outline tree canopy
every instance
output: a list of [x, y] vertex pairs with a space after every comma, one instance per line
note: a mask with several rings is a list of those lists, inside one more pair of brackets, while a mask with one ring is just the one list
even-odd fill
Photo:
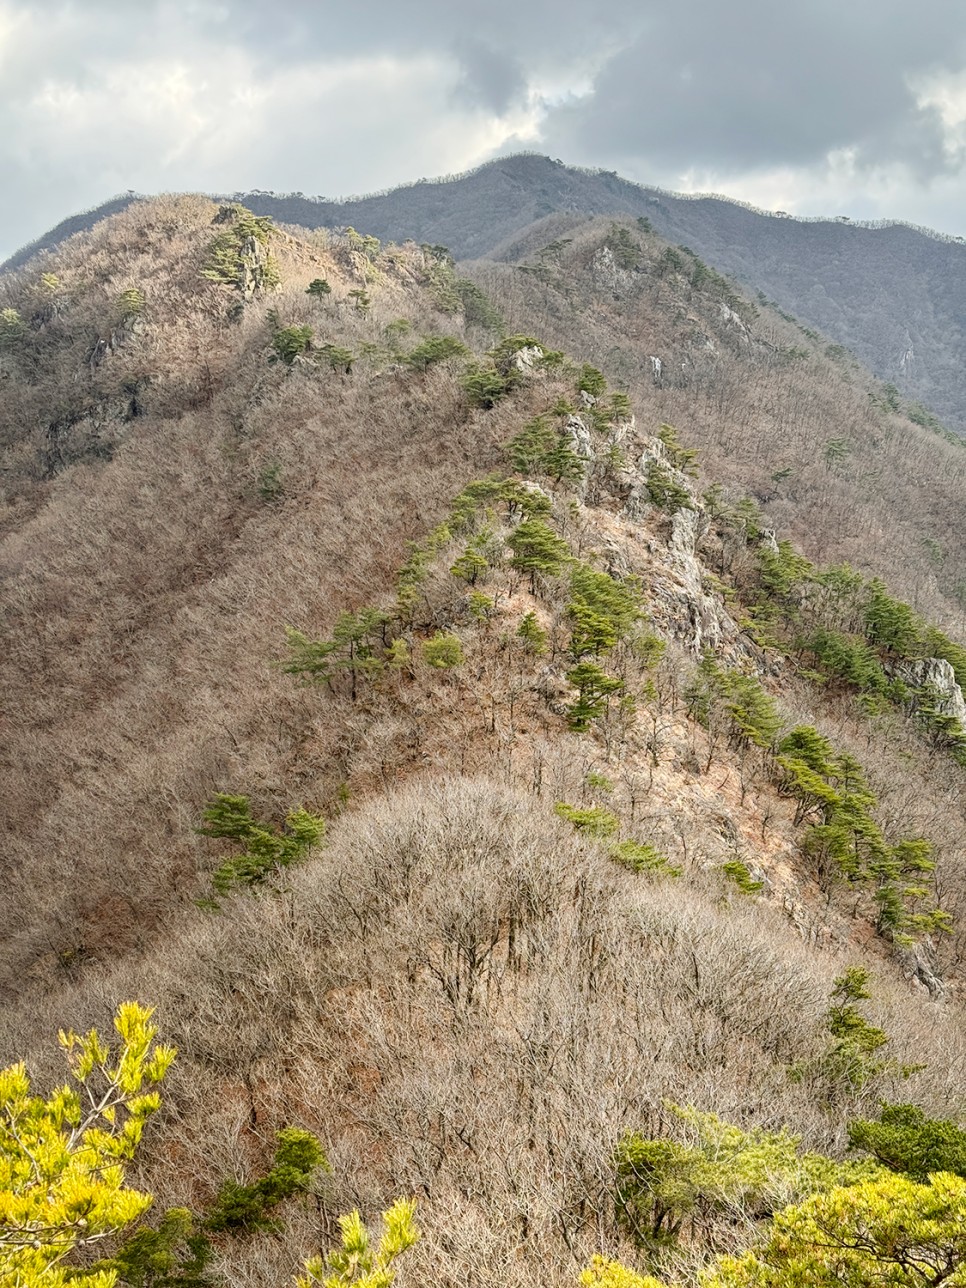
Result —
[[152, 1196], [125, 1185], [125, 1169], [141, 1140], [145, 1124], [161, 1103], [156, 1089], [176, 1056], [173, 1048], [155, 1044], [151, 1009], [128, 1001], [118, 1008], [114, 1022], [118, 1040], [113, 1049], [93, 1029], [84, 1036], [62, 1031], [58, 1038], [68, 1060], [71, 1080], [46, 1098], [31, 1093], [30, 1079], [23, 1062], [0, 1071], [0, 1282], [13, 1288], [59, 1288], [68, 1282], [80, 1288], [113, 1288], [117, 1271], [97, 1270], [87, 1273], [69, 1267], [72, 1255], [135, 1222], [150, 1207]]

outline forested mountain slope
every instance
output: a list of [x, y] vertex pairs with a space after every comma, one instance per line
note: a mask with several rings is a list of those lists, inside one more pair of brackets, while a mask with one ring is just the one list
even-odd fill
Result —
[[883, 381], [895, 384], [909, 400], [920, 403], [960, 432], [966, 425], [966, 384], [962, 359], [966, 310], [966, 248], [959, 239], [930, 237], [925, 231], [899, 225], [868, 229], [843, 219], [804, 221], [771, 215], [722, 198], [693, 199], [631, 183], [612, 173], [579, 171], [535, 155], [503, 158], [455, 180], [426, 181], [376, 196], [335, 203], [264, 194], [242, 196], [258, 212], [312, 227], [351, 225], [381, 238], [445, 244], [459, 258], [501, 258], [507, 241], [533, 222], [550, 216], [627, 215], [646, 217], [663, 238], [689, 247], [722, 274], [735, 276], [752, 293], [759, 291], [807, 325], [848, 348]]
[[[902, 1100], [941, 1120], [962, 1118], [966, 767], [962, 593], [966, 450], [896, 413], [872, 377], [633, 221], [585, 220], [549, 243], [529, 234], [505, 263], [457, 267], [443, 250], [274, 226], [241, 208], [179, 198], [138, 203], [0, 282], [3, 780], [2, 1062], [27, 1053], [40, 1083], [59, 1077], [49, 1038], [60, 1026], [106, 1026], [126, 996], [154, 1005], [163, 1036], [180, 1048], [135, 1176], [157, 1199], [144, 1229], [157, 1233], [164, 1208], [190, 1209], [212, 1255], [200, 1283], [277, 1284], [338, 1235], [337, 1215], [358, 1206], [369, 1221], [400, 1195], [416, 1197], [423, 1237], [407, 1255], [406, 1283], [569, 1285], [596, 1252], [688, 1284], [714, 1253], [749, 1245], [778, 1206], [867, 1174], [845, 1161], [850, 1125]], [[668, 1209], [620, 1161], [641, 1144], [674, 1172], [686, 1147], [711, 1151], [729, 1122], [766, 1167], [723, 1191], [706, 1178]], [[318, 1136], [331, 1170], [285, 1192], [243, 1187], [270, 1166], [276, 1132], [291, 1126]], [[167, 1227], [179, 1284], [199, 1283], [182, 1215]], [[236, 1213], [275, 1193], [280, 1230]], [[120, 1282], [144, 1283], [125, 1261]]]
[[[760, 211], [722, 197], [692, 198], [634, 184], [611, 172], [578, 170], [544, 157], [529, 154], [500, 158], [468, 174], [444, 180], [423, 180], [378, 195], [338, 200], [261, 192], [235, 194], [256, 213], [309, 228], [353, 226], [383, 240], [445, 244], [458, 259], [503, 258], [508, 244], [534, 222], [553, 216], [557, 236], [571, 221], [593, 215], [645, 217], [666, 240], [689, 247], [721, 273], [736, 277], [752, 293], [761, 292], [799, 320], [852, 351], [880, 380], [896, 386], [924, 422], [931, 413], [960, 433], [966, 426], [966, 387], [962, 359], [966, 310], [966, 249], [961, 240], [898, 224], [867, 228], [840, 216], [805, 221]], [[126, 205], [131, 197], [121, 197], [60, 225], [9, 259], [3, 268], [17, 268], [36, 252], [59, 245], [63, 238]]]
[[589, 220], [547, 243], [539, 227], [507, 251], [516, 262], [511, 268], [481, 262], [465, 268], [502, 308], [512, 329], [536, 320], [550, 341], [598, 364], [657, 419], [687, 427], [687, 440], [700, 449], [710, 477], [754, 495], [774, 522], [813, 557], [827, 562], [845, 558], [886, 575], [901, 594], [948, 626], [963, 629], [962, 576], [966, 555], [960, 525], [966, 462], [961, 444], [944, 440], [895, 411], [892, 399], [845, 352], [748, 300], [699, 259], [633, 226]]

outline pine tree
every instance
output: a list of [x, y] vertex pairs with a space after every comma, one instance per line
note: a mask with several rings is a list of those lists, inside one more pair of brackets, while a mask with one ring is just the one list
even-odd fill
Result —
[[395, 1280], [397, 1259], [418, 1241], [420, 1233], [415, 1223], [415, 1201], [400, 1199], [383, 1215], [384, 1231], [377, 1245], [373, 1246], [371, 1236], [358, 1211], [339, 1217], [342, 1244], [324, 1257], [315, 1257], [305, 1262], [305, 1273], [296, 1279], [296, 1288], [390, 1288]]
[[295, 359], [307, 351], [311, 344], [314, 332], [312, 327], [307, 325], [300, 326], [292, 325], [275, 331], [272, 338], [273, 360], [280, 361], [290, 366], [294, 363]]
[[294, 1195], [307, 1192], [314, 1174], [320, 1169], [327, 1171], [329, 1167], [320, 1143], [314, 1135], [299, 1128], [285, 1128], [278, 1132], [276, 1148], [271, 1168], [266, 1174], [250, 1184], [243, 1184], [230, 1180], [223, 1183], [212, 1208], [203, 1221], [205, 1228], [213, 1232], [252, 1232], [258, 1230], [276, 1230], [278, 1226], [271, 1213], [277, 1205]]
[[925, 1182], [933, 1172], [950, 1172], [966, 1179], [966, 1131], [954, 1121], [928, 1118], [920, 1108], [909, 1104], [893, 1104], [883, 1103], [878, 1120], [858, 1120], [848, 1123], [849, 1146], [871, 1153], [879, 1163], [893, 1171], [902, 1173], [919, 1182]]
[[514, 568], [530, 575], [531, 592], [535, 591], [535, 580], [538, 573], [547, 576], [553, 576], [560, 573], [569, 557], [569, 550], [565, 541], [556, 534], [548, 525], [538, 518], [525, 520], [516, 527], [508, 539], [512, 554], [511, 563]]
[[884, 584], [880, 579], [874, 579], [869, 585], [869, 596], [865, 611], [866, 634], [872, 643], [880, 645], [891, 653], [901, 657], [916, 656], [923, 638], [924, 624], [908, 605], [892, 598], [886, 591]]
[[545, 458], [554, 445], [555, 436], [546, 416], [541, 415], [533, 418], [525, 424], [522, 430], [511, 439], [506, 449], [509, 460], [514, 470], [525, 475], [543, 472]]
[[453, 336], [440, 335], [426, 338], [406, 355], [405, 361], [408, 366], [417, 371], [425, 371], [431, 366], [455, 357], [465, 356], [468, 352], [465, 345]]
[[458, 637], [450, 633], [440, 631], [423, 643], [422, 650], [423, 658], [429, 666], [435, 669], [451, 669], [462, 664], [464, 660], [461, 643]]
[[574, 448], [572, 440], [565, 434], [559, 434], [551, 448], [544, 456], [542, 463], [543, 470], [558, 483], [578, 484], [585, 478], [585, 462]]
[[152, 1010], [130, 1001], [119, 1006], [114, 1022], [120, 1045], [113, 1052], [93, 1029], [84, 1036], [62, 1032], [59, 1039], [69, 1061], [72, 1084], [63, 1085], [47, 1099], [31, 1094], [30, 1079], [22, 1063], [0, 1071], [0, 1283], [20, 1288], [62, 1288], [68, 1281], [79, 1288], [114, 1288], [117, 1271], [69, 1269], [71, 1254], [135, 1222], [150, 1206], [152, 1196], [125, 1186], [125, 1169], [141, 1140], [145, 1123], [161, 1104], [156, 1088], [176, 1056], [173, 1048], [154, 1044], [156, 1029], [150, 1022]]
[[782, 1288], [793, 1283], [799, 1288], [881, 1288], [935, 1288], [962, 1284], [966, 1270], [966, 1180], [942, 1171], [923, 1184], [889, 1173], [856, 1185], [836, 1187], [777, 1213], [765, 1243], [741, 1257], [721, 1258], [715, 1270], [704, 1277], [707, 1288]]
[[571, 575], [571, 598], [568, 604], [568, 612], [572, 625], [570, 655], [577, 661], [589, 654], [597, 656], [615, 647], [641, 616], [640, 602], [637, 588], [591, 568], [585, 564], [578, 563], [573, 568]]
[[546, 652], [547, 644], [547, 633], [538, 621], [535, 613], [532, 609], [525, 614], [517, 631], [517, 636], [521, 641], [526, 651], [534, 655], [540, 655]]
[[624, 686], [620, 679], [608, 675], [593, 663], [582, 661], [567, 673], [567, 680], [578, 689], [578, 697], [570, 706], [567, 713], [570, 728], [579, 733], [588, 730], [591, 721], [603, 715], [610, 697], [622, 691]]
[[198, 834], [208, 837], [230, 839], [242, 843], [244, 849], [221, 864], [213, 874], [213, 886], [216, 894], [227, 894], [239, 886], [256, 886], [280, 868], [287, 867], [303, 858], [310, 848], [321, 840], [325, 830], [325, 820], [300, 808], [289, 813], [282, 831], [258, 822], [253, 818], [247, 796], [218, 793], [204, 810], [202, 826], [197, 829]]

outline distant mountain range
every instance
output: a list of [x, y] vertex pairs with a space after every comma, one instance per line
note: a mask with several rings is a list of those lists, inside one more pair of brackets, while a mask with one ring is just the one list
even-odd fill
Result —
[[[966, 247], [958, 240], [902, 224], [856, 225], [843, 216], [822, 220], [803, 220], [757, 210], [726, 198], [681, 196], [631, 183], [612, 172], [575, 169], [542, 156], [518, 155], [495, 160], [464, 176], [415, 183], [373, 196], [334, 201], [256, 191], [234, 195], [256, 213], [309, 228], [350, 226], [384, 240], [443, 244], [459, 259], [514, 260], [545, 231], [547, 241], [558, 239], [587, 215], [623, 215], [646, 219], [661, 237], [685, 245], [714, 268], [764, 296], [810, 328], [852, 351], [880, 379], [891, 384], [958, 432], [966, 432], [966, 365], [963, 360], [966, 307]], [[4, 269], [16, 268], [33, 255], [124, 206], [130, 198], [121, 198], [65, 222], [6, 262]]]

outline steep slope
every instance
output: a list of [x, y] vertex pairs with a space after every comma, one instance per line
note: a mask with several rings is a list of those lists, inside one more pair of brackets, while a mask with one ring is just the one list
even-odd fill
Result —
[[780, 307], [849, 350], [881, 380], [895, 384], [909, 400], [918, 401], [961, 432], [966, 422], [966, 389], [958, 356], [962, 348], [966, 274], [966, 248], [958, 241], [930, 236], [918, 229], [896, 224], [870, 228], [836, 220], [804, 222], [753, 211], [718, 198], [688, 200], [660, 194], [649, 205], [648, 218], [665, 239], [692, 247], [709, 264], [777, 302]]
[[760, 312], [703, 262], [635, 226], [600, 220], [575, 223], [569, 234], [544, 243], [539, 227], [514, 249], [518, 262], [512, 269], [480, 262], [465, 269], [503, 312], [511, 329], [535, 328], [550, 343], [588, 358], [629, 394], [651, 423], [671, 422], [699, 450], [710, 477], [752, 495], [764, 508], [770, 522], [821, 563], [844, 559], [886, 576], [895, 590], [946, 627], [963, 630], [962, 570], [966, 563], [962, 532], [966, 455], [959, 442], [947, 442], [892, 410], [889, 399], [847, 355], [761, 306]]
[[[308, 1205], [285, 1210], [285, 1232], [218, 1237], [218, 1267], [230, 1283], [280, 1283], [354, 1205], [370, 1217], [400, 1193], [417, 1195], [425, 1237], [413, 1255], [411, 1283], [568, 1284], [593, 1251], [646, 1257], [615, 1213], [615, 1146], [627, 1129], [673, 1137], [672, 1099], [753, 1127], [789, 1126], [814, 1147], [842, 1154], [848, 1120], [903, 1097], [938, 1115], [963, 1112], [964, 772], [955, 735], [922, 675], [962, 674], [956, 603], [940, 567], [921, 577], [923, 527], [945, 516], [943, 556], [955, 565], [962, 541], [963, 450], [870, 403], [868, 378], [632, 224], [582, 225], [568, 245], [532, 246], [522, 267], [480, 265], [462, 280], [443, 253], [277, 229], [199, 198], [138, 204], [5, 284], [3, 352], [5, 781], [2, 1060], [27, 1052], [53, 1077], [39, 1050], [58, 1025], [105, 1024], [121, 996], [151, 1001], [180, 1055], [140, 1178], [166, 1204], [205, 1209], [221, 1186], [264, 1167], [276, 1129], [294, 1123], [320, 1135], [333, 1168]], [[882, 1059], [844, 1059], [830, 1015], [833, 981], [858, 963], [871, 974], [867, 1020], [889, 1037]], [[261, 864], [216, 829], [196, 830], [218, 793], [244, 797], [260, 826]], [[288, 868], [272, 845], [299, 804], [328, 817], [326, 842]], [[820, 629], [846, 640], [866, 672], [835, 671], [815, 637]], [[868, 581], [877, 574], [942, 622], [943, 637]], [[792, 529], [822, 565], [854, 557], [862, 573], [810, 567], [782, 539]], [[741, 1234], [727, 1214], [714, 1219], [710, 1246], [732, 1247]], [[905, 633], [876, 634], [884, 595]], [[708, 1255], [697, 1242], [681, 1251], [683, 1275]]]
[[[395, 568], [408, 537], [418, 535], [469, 472], [490, 466], [489, 426], [470, 430], [457, 388], [433, 380], [349, 379], [328, 361], [319, 372], [273, 363], [264, 305], [245, 306], [233, 286], [207, 282], [200, 275], [216, 234], [211, 203], [180, 201], [137, 207], [61, 258], [55, 287], [29, 277], [14, 297], [34, 327], [5, 354], [4, 432], [6, 452], [4, 690], [8, 694], [4, 818], [6, 874], [17, 894], [6, 906], [5, 953], [21, 970], [29, 960], [67, 967], [98, 949], [100, 941], [133, 942], [192, 876], [197, 801], [228, 778], [239, 747], [251, 768], [264, 752], [261, 792], [265, 802], [294, 800], [308, 766], [290, 776], [286, 746], [300, 739], [290, 685], [271, 669], [286, 622], [310, 622], [330, 603], [346, 607]], [[354, 344], [403, 312], [429, 326], [434, 306], [401, 277], [384, 280], [370, 314], [363, 316], [347, 293], [366, 279], [347, 249], [340, 266], [329, 253], [276, 236], [276, 255], [290, 285], [271, 301], [290, 325], [313, 323], [319, 334]], [[143, 292], [144, 306], [118, 333], [117, 302], [126, 289]], [[333, 292], [322, 305], [304, 293], [309, 280], [327, 276]], [[55, 293], [53, 314], [31, 312], [37, 291]]]
[[[374, 798], [337, 824], [325, 852], [287, 877], [281, 892], [234, 900], [218, 918], [187, 912], [176, 943], [64, 993], [28, 1017], [8, 1013], [4, 1038], [19, 1052], [50, 1023], [108, 1023], [113, 999], [133, 993], [158, 1003], [158, 1023], [180, 1050], [138, 1179], [157, 1195], [157, 1204], [205, 1208], [225, 1178], [247, 1178], [263, 1171], [275, 1130], [291, 1123], [318, 1133], [332, 1166], [307, 1205], [286, 1204], [283, 1231], [220, 1239], [217, 1268], [228, 1282], [262, 1285], [285, 1283], [303, 1256], [334, 1241], [337, 1214], [357, 1207], [369, 1220], [399, 1194], [416, 1195], [422, 1236], [401, 1283], [575, 1286], [579, 1267], [600, 1248], [634, 1263], [643, 1256], [615, 1221], [613, 1151], [626, 1130], [671, 1138], [680, 1127], [665, 1101], [695, 1105], [748, 1127], [789, 1125], [813, 1148], [840, 1149], [846, 1120], [876, 1111], [876, 1099], [913, 1099], [935, 1115], [961, 1114], [964, 1053], [961, 1028], [951, 1010], [909, 996], [877, 974], [869, 1017], [890, 1035], [889, 1065], [859, 1088], [822, 1076], [822, 1060], [830, 1045], [826, 1009], [834, 978], [861, 950], [842, 956], [805, 945], [773, 909], [697, 877], [670, 888], [617, 868], [590, 842], [576, 840], [538, 799], [487, 780], [428, 781]], [[61, 1072], [37, 1050], [31, 1063], [51, 1080]], [[725, 1247], [736, 1237], [726, 1218], [716, 1226]], [[805, 1077], [790, 1077], [794, 1063], [812, 1064]], [[912, 1081], [899, 1069], [926, 1063]]]
[[[321, 735], [271, 661], [282, 654], [284, 625], [318, 629], [397, 574], [408, 540], [432, 528], [462, 484], [500, 465], [500, 445], [552, 395], [531, 381], [487, 411], [462, 388], [459, 358], [415, 361], [417, 332], [451, 329], [488, 344], [464, 314], [492, 321], [494, 307], [442, 259], [416, 249], [384, 252], [357, 236], [317, 244], [269, 232], [199, 200], [178, 200], [134, 207], [8, 287], [4, 409], [7, 452], [5, 690], [17, 698], [7, 718], [6, 859], [13, 891], [4, 948], [11, 980], [37, 969], [39, 977], [138, 942], [190, 889], [197, 845], [190, 832], [205, 799], [241, 767], [258, 803], [282, 814], [311, 785], [316, 804], [326, 803], [347, 774], [338, 721]], [[957, 572], [963, 565], [963, 451], [870, 405], [861, 376], [851, 377], [772, 315], [759, 319], [714, 275], [700, 278], [657, 240], [624, 227], [590, 225], [571, 245], [545, 248], [529, 271], [486, 268], [478, 276], [516, 329], [534, 324], [552, 345], [597, 361], [627, 388], [650, 428], [676, 422], [725, 485], [763, 498], [769, 518], [821, 565], [849, 558], [950, 631], [962, 625]], [[305, 355], [281, 355], [303, 326], [313, 335]], [[240, 264], [236, 281], [219, 266], [227, 237]], [[324, 274], [329, 294], [305, 293]], [[572, 376], [557, 396], [573, 397]]]

